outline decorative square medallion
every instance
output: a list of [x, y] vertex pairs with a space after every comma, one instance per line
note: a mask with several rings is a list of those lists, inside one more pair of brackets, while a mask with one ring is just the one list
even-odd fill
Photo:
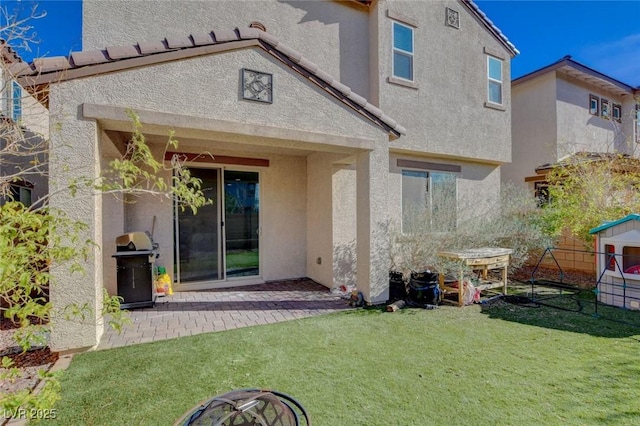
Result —
[[459, 13], [458, 11], [451, 9], [447, 7], [446, 10], [446, 25], [449, 26], [459, 29], [460, 28]]
[[244, 99], [262, 102], [271, 103], [273, 102], [273, 78], [272, 74], [242, 68], [242, 90]]

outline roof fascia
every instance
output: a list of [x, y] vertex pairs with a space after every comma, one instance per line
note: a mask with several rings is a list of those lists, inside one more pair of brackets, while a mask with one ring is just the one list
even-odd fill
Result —
[[633, 220], [640, 221], [640, 214], [631, 214], [627, 216], [612, 222], [608, 222], [590, 230], [589, 233], [591, 234], [595, 234], [602, 231], [621, 224]]
[[516, 56], [520, 53], [518, 49], [512, 43], [508, 41], [506, 37], [491, 20], [490, 21], [485, 13], [471, 0], [457, 0], [469, 10], [472, 14], [487, 30], [490, 33], [501, 43], [510, 54], [512, 58]]
[[565, 58], [513, 80], [512, 81], [512, 86], [526, 82], [536, 78], [541, 75], [557, 70], [565, 66], [569, 66], [577, 70], [585, 73], [597, 78], [604, 80], [613, 85], [632, 94], [636, 93], [638, 90], [633, 87], [593, 69], [577, 62], [570, 58]]

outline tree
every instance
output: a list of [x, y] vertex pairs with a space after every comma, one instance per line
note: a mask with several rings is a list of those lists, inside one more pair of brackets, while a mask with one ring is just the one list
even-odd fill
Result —
[[552, 235], [559, 235], [565, 228], [574, 236], [585, 242], [587, 247], [592, 247], [593, 236], [588, 232], [606, 221], [616, 220], [629, 214], [640, 212], [640, 160], [625, 154], [613, 153], [577, 153], [569, 160], [553, 169], [547, 177], [548, 183], [549, 204], [543, 209], [543, 222], [548, 233]]
[[521, 267], [532, 254], [541, 252], [550, 244], [551, 240], [546, 233], [535, 201], [528, 192], [510, 185], [503, 185], [499, 198], [493, 202], [486, 203], [484, 208], [479, 208], [474, 199], [451, 200], [457, 197], [454, 191], [441, 195], [440, 200], [444, 205], [454, 206], [456, 213], [449, 216], [457, 217], [455, 226], [446, 226], [447, 232], [427, 213], [421, 213], [413, 217], [405, 218], [406, 222], [412, 224], [411, 229], [401, 232], [397, 229], [390, 232], [391, 270], [405, 272], [430, 270], [447, 274], [459, 271], [460, 263], [438, 256], [438, 252], [485, 247], [499, 247], [513, 249], [509, 269]]
[[[37, 101], [42, 94], [35, 88], [15, 90], [15, 82], [11, 77], [11, 67], [21, 61], [9, 44], [14, 38], [17, 43], [27, 45], [33, 40], [28, 22], [41, 16], [34, 7], [27, 19], [12, 15], [4, 8], [2, 12], [5, 22], [0, 33], [9, 38], [0, 45], [2, 56], [1, 68], [2, 82], [0, 109], [4, 112], [17, 112], [17, 105], [21, 106], [22, 115], [4, 114], [0, 120], [0, 312], [2, 321], [14, 321], [19, 327], [16, 337], [23, 350], [46, 342], [46, 329], [60, 315], [80, 321], [89, 314], [87, 306], [69, 305], [58, 315], [48, 298], [49, 277], [53, 267], [68, 266], [73, 273], [83, 274], [81, 262], [98, 242], [80, 239], [81, 231], [87, 227], [83, 222], [69, 219], [64, 213], [48, 206], [49, 192], [36, 199], [25, 197], [15, 188], [28, 188], [31, 181], [40, 180], [46, 183], [48, 160], [53, 153], [47, 139], [48, 129], [42, 126], [39, 133], [31, 130], [49, 114]], [[192, 176], [178, 157], [168, 164], [154, 158], [142, 132], [142, 124], [135, 113], [131, 110], [132, 135], [121, 158], [111, 161], [106, 171], [100, 177], [86, 176], [67, 183], [62, 190], [79, 197], [79, 188], [88, 189], [92, 196], [99, 196], [105, 193], [127, 195], [144, 193], [175, 200], [182, 209], [189, 208], [195, 213], [199, 207], [211, 202], [205, 198], [200, 189], [200, 181]], [[6, 414], [20, 409], [47, 408], [51, 406], [59, 396], [59, 387], [54, 376], [41, 372], [45, 387], [35, 396], [28, 390], [0, 395], [0, 405]], [[109, 316], [111, 326], [119, 328], [127, 319], [119, 308], [119, 298], [104, 292], [103, 314]], [[0, 369], [0, 380], [15, 380], [19, 372], [8, 357], [3, 357]], [[171, 169], [171, 179], [156, 176], [161, 169]], [[169, 133], [166, 146], [175, 149], [178, 142]]]

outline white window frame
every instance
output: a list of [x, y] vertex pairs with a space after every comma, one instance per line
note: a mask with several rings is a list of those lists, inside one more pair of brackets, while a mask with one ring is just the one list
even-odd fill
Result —
[[15, 81], [11, 81], [11, 102], [10, 109], [11, 118], [16, 122], [20, 121], [22, 114], [22, 87]]
[[[599, 116], [600, 112], [600, 99], [597, 95], [590, 94], [589, 97], [589, 112], [590, 114], [595, 116]], [[595, 109], [593, 108], [593, 104], [595, 101]]]
[[640, 104], [636, 104], [635, 107], [635, 121], [634, 125], [635, 131], [635, 139], [637, 143], [640, 143]]
[[[487, 59], [486, 63], [487, 69], [486, 73], [487, 77], [487, 102], [491, 104], [503, 106], [504, 104], [504, 60], [501, 59], [492, 55], [487, 54]], [[493, 60], [500, 62], [500, 80], [496, 80], [490, 76], [490, 61]], [[496, 102], [490, 99], [490, 89], [491, 83], [495, 83], [499, 84], [500, 88], [500, 102]]]
[[611, 109], [611, 102], [608, 100], [603, 98], [602, 100], [601, 98], [601, 106], [600, 117], [607, 120], [611, 119], [612, 112]]
[[[392, 77], [407, 81], [414, 82], [415, 80], [415, 54], [414, 56], [415, 48], [415, 30], [412, 26], [393, 20], [392, 21], [391, 31], [392, 33], [392, 58], [391, 62], [392, 70]], [[410, 30], [412, 35], [411, 40], [411, 52], [401, 49], [396, 47], [395, 42], [395, 25], [401, 26]], [[410, 58], [410, 71], [411, 77], [412, 78], [408, 79], [402, 76], [396, 75], [395, 66], [395, 56], [397, 52], [400, 55], [406, 56]]]
[[612, 119], [617, 122], [620, 123], [622, 122], [622, 107], [621, 105], [616, 103], [612, 103], [611, 114]]

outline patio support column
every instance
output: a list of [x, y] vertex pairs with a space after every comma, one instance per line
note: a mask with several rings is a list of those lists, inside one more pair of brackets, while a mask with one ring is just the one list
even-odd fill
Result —
[[[97, 122], [65, 118], [64, 125], [57, 125], [60, 116], [77, 116], [77, 106], [70, 102], [66, 103], [57, 99], [56, 93], [52, 89], [51, 98], [52, 110], [61, 114], [51, 116], [50, 155], [49, 175], [51, 196], [50, 206], [63, 212], [69, 220], [85, 224], [86, 228], [79, 231], [76, 243], [68, 237], [64, 244], [78, 244], [88, 241], [92, 242], [86, 260], [81, 257], [76, 259], [82, 268], [82, 272], [72, 272], [70, 262], [51, 265], [50, 299], [53, 307], [51, 318], [50, 348], [54, 351], [71, 351], [91, 348], [97, 345], [103, 332], [102, 304], [103, 290], [102, 275], [103, 271], [101, 250], [98, 244], [102, 244], [102, 196], [95, 195], [93, 190], [80, 185], [76, 194], [72, 196], [67, 188], [72, 179], [94, 178], [98, 175], [100, 168], [100, 152], [97, 134]], [[81, 315], [68, 316], [69, 304], [81, 309]]]
[[389, 154], [387, 144], [382, 142], [372, 151], [358, 154], [357, 161], [357, 287], [363, 294], [366, 301], [373, 304], [386, 302], [389, 296], [388, 273], [389, 265], [387, 224], [388, 214], [387, 201], [389, 165]]

